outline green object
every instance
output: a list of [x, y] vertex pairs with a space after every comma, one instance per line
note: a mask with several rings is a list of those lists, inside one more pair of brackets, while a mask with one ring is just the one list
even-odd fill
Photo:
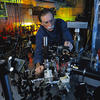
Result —
[[1, 0], [1, 2], [12, 3], [21, 3], [21, 0]]
[[7, 8], [6, 7], [6, 3], [2, 2], [0, 2], [0, 17], [8, 17]]

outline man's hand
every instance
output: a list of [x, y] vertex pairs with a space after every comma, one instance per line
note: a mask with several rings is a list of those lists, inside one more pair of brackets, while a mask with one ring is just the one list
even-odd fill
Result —
[[70, 51], [73, 49], [73, 46], [71, 42], [69, 41], [65, 41], [64, 44], [64, 46], [68, 46]]
[[36, 67], [35, 71], [35, 75], [39, 75], [43, 72], [44, 68], [44, 66], [43, 65], [39, 65], [39, 63]]

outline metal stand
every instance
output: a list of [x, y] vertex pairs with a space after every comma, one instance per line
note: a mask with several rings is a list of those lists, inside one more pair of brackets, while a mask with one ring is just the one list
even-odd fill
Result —
[[5, 62], [5, 61], [0, 60], [0, 79], [2, 87], [3, 92], [5, 97], [5, 100], [13, 100], [12, 94], [11, 91], [11, 87], [10, 86], [8, 77], [7, 72], [5, 68], [6, 63]]
[[77, 28], [75, 30], [75, 39], [74, 37], [75, 45], [75, 52], [78, 53], [79, 52], [79, 48], [80, 36], [79, 34], [80, 30], [81, 29]]
[[78, 53], [79, 51], [79, 47], [80, 35], [79, 36], [80, 29], [87, 29], [88, 27], [88, 22], [67, 22], [67, 27], [70, 28], [74, 28], [75, 30], [75, 38], [74, 36], [75, 44], [75, 52]]

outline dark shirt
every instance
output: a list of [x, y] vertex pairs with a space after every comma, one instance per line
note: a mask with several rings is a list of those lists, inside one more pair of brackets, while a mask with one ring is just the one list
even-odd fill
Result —
[[47, 36], [48, 40], [48, 45], [50, 43], [54, 44], [56, 41], [56, 43], [60, 43], [60, 44], [64, 45], [65, 40], [66, 41], [71, 41], [69, 42], [73, 43], [73, 40], [68, 28], [67, 27], [66, 21], [65, 23], [62, 19], [56, 19], [55, 24], [54, 30], [53, 31], [49, 31], [46, 29], [41, 25], [36, 35], [36, 48], [34, 58], [34, 64], [39, 63], [37, 62], [42, 63], [43, 61], [42, 49], [43, 45], [43, 37], [46, 36]]

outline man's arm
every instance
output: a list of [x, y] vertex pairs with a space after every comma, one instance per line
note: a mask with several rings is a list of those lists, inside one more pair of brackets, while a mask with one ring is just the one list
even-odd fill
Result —
[[36, 37], [36, 47], [34, 57], [34, 64], [41, 63], [42, 63], [43, 58], [42, 53], [42, 36], [43, 38], [42, 33], [39, 32], [41, 31], [37, 32]]
[[66, 41], [71, 41], [69, 42], [73, 43], [73, 40], [72, 35], [67, 27], [67, 23], [66, 22], [62, 20], [61, 27], [63, 34], [63, 39]]
[[68, 46], [70, 50], [70, 52], [73, 48], [73, 39], [71, 34], [68, 28], [67, 27], [67, 23], [62, 20], [61, 26], [62, 30], [63, 38], [65, 42], [64, 41], [64, 46]]
[[42, 50], [42, 46], [43, 38], [42, 31], [38, 31], [36, 35], [36, 47], [34, 57], [34, 63], [36, 68], [35, 69], [35, 75], [37, 76], [43, 71], [44, 67], [44, 66], [40, 64], [43, 62]]

